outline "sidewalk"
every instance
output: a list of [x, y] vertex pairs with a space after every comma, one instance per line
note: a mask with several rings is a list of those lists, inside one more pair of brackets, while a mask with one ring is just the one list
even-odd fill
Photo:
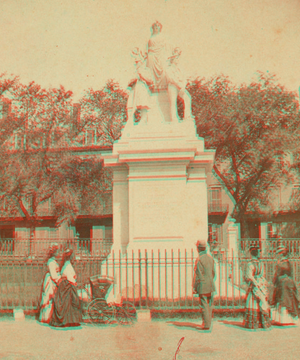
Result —
[[28, 360], [43, 359], [47, 360], [58, 359], [88, 359], [115, 360], [119, 359], [130, 360], [173, 360], [180, 339], [184, 337], [176, 360], [218, 359], [299, 359], [300, 349], [300, 328], [296, 327], [283, 328], [279, 327], [274, 327], [269, 330], [248, 331], [242, 328], [242, 320], [236, 319], [215, 319], [211, 333], [197, 329], [198, 324], [191, 320], [173, 320], [144, 322], [136, 323], [131, 326], [123, 326], [115, 324], [96, 327], [85, 325], [78, 329], [65, 330], [52, 328], [40, 324], [32, 319], [17, 322], [11, 319], [4, 318], [0, 319], [0, 359], [21, 359]]

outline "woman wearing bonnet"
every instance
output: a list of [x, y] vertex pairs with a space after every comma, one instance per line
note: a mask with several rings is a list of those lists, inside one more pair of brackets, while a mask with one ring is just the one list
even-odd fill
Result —
[[82, 321], [82, 315], [81, 302], [78, 296], [77, 291], [77, 277], [75, 271], [71, 262], [73, 255], [73, 251], [70, 249], [65, 249], [63, 256], [61, 272], [62, 278], [54, 298], [54, 308], [52, 317], [50, 323], [51, 326], [60, 327], [75, 326], [79, 326]]
[[272, 319], [276, 325], [285, 325], [289, 324], [294, 325], [298, 324], [298, 317], [299, 297], [297, 287], [295, 282], [293, 278], [293, 274], [292, 263], [288, 260], [287, 255], [288, 251], [283, 245], [279, 245], [276, 253], [279, 259], [277, 264], [275, 273], [273, 281], [274, 286], [273, 299], [272, 304], [274, 307], [272, 310]]
[[57, 262], [59, 248], [58, 244], [54, 243], [50, 247], [48, 253], [48, 257], [47, 266], [48, 270], [44, 278], [42, 289], [42, 293], [41, 297], [40, 308], [39, 321], [43, 323], [49, 323], [51, 319], [53, 311], [53, 299], [55, 295], [57, 288], [61, 278], [61, 275], [59, 270], [59, 266]]
[[247, 266], [245, 277], [248, 284], [248, 288], [246, 296], [246, 302], [244, 322], [244, 326], [249, 329], [255, 329], [262, 328], [266, 329], [271, 326], [270, 315], [270, 310], [267, 298], [268, 296], [268, 285], [264, 276], [264, 270], [262, 265], [259, 260], [260, 254], [259, 255], [260, 250], [255, 246], [250, 246], [250, 255], [251, 259]]

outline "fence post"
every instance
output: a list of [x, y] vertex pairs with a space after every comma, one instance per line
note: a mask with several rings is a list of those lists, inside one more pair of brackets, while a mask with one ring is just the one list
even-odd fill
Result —
[[121, 285], [122, 279], [122, 277], [121, 264], [122, 266], [121, 261], [121, 250], [119, 250], [119, 292], [121, 299], [122, 297], [122, 283]]
[[168, 298], [167, 293], [168, 295], [167, 286], [167, 251], [165, 248], [165, 307], [167, 310], [167, 304]]
[[[191, 283], [193, 283], [193, 278], [194, 274], [193, 272], [194, 260], [194, 256], [193, 249], [191, 249], [191, 266], [192, 272], [191, 270], [192, 276]], [[192, 293], [192, 308], [194, 308], [194, 297]]]
[[158, 283], [159, 299], [159, 305], [161, 309], [161, 279], [160, 258], [160, 249], [158, 249]]
[[145, 248], [145, 288], [146, 294], [145, 292], [146, 298], [146, 306], [148, 309], [148, 266], [147, 255], [147, 251]]
[[238, 251], [238, 243], [240, 236], [240, 225], [235, 223], [235, 219], [230, 218], [227, 230], [228, 244], [228, 251], [230, 251], [230, 253], [232, 249], [236, 254]]
[[181, 280], [180, 265], [181, 265], [180, 262], [181, 261], [180, 254], [180, 249], [178, 249], [178, 293], [179, 305], [181, 308]]
[[126, 301], [128, 301], [128, 255], [126, 250]]
[[155, 304], [154, 299], [155, 299], [154, 284], [154, 253], [152, 248], [151, 252], [152, 266], [152, 305], [153, 303], [152, 307]]
[[173, 248], [171, 251], [171, 286], [172, 302], [172, 308], [174, 308], [174, 259]]
[[140, 248], [138, 251], [138, 255], [139, 271], [139, 305], [141, 309], [141, 302], [142, 304], [141, 300], [142, 292], [141, 285], [142, 287], [141, 280], [141, 257]]
[[135, 305], [135, 278], [134, 273], [135, 275], [134, 262], [134, 250], [132, 250], [132, 276], [133, 292], [133, 301]]
[[187, 251], [185, 248], [185, 307], [187, 307]]

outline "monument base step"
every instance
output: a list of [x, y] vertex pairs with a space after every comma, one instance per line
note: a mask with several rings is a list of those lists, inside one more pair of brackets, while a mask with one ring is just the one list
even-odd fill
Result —
[[150, 310], [137, 310], [137, 320], [138, 322], [151, 321], [151, 314]]

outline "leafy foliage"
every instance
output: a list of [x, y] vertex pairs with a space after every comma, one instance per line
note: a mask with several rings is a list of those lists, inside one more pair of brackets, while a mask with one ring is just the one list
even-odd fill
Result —
[[269, 194], [272, 188], [292, 181], [293, 175], [288, 153], [293, 153], [299, 141], [299, 104], [295, 94], [286, 90], [283, 86], [276, 83], [274, 77], [259, 74], [258, 82], [254, 82], [249, 85], [233, 86], [226, 77], [218, 77], [205, 82], [203, 79], [197, 79], [189, 83], [188, 89], [192, 97], [193, 111], [195, 115], [199, 135], [205, 138], [206, 146], [216, 149], [215, 169], [222, 177], [227, 187], [234, 197], [236, 203], [233, 216], [241, 222], [246, 212], [250, 212], [272, 204]]
[[[69, 149], [81, 143], [84, 132], [93, 131], [93, 144], [111, 146], [120, 136], [122, 128], [126, 121], [126, 110], [127, 94], [114, 80], [109, 80], [101, 90], [88, 89], [75, 108], [72, 99], [72, 93], [61, 87], [57, 89], [43, 89], [33, 82], [27, 85], [22, 85], [17, 77], [8, 77], [2, 73], [0, 77], [0, 97], [7, 96], [13, 100], [11, 115], [2, 118], [0, 122], [0, 177], [0, 206], [2, 214], [20, 214], [34, 225], [39, 219], [38, 206], [51, 198], [54, 214], [57, 218], [57, 225], [63, 221], [73, 221], [79, 213], [95, 213], [99, 207], [104, 210], [106, 193], [111, 190], [111, 173], [103, 169], [101, 162], [74, 157]], [[274, 187], [290, 183], [299, 172], [299, 162], [292, 164], [290, 154], [296, 158], [299, 139], [299, 105], [296, 95], [277, 83], [273, 76], [260, 73], [257, 81], [247, 85], [234, 86], [226, 77], [220, 76], [207, 80], [198, 78], [189, 82], [188, 89], [192, 98], [192, 105], [199, 135], [205, 138], [207, 148], [216, 149], [215, 169], [235, 199], [235, 207], [232, 215], [239, 221], [243, 222], [247, 213], [271, 207], [272, 199], [271, 193]], [[19, 150], [8, 152], [7, 145], [17, 141]], [[184, 105], [179, 101], [179, 114]]]
[[[71, 148], [83, 131], [91, 125], [107, 121], [102, 112], [97, 119], [83, 118], [78, 122], [72, 109], [72, 91], [66, 91], [63, 87], [51, 89], [43, 89], [33, 82], [28, 85], [13, 82], [11, 95], [12, 105], [10, 116], [3, 118], [1, 132], [7, 131], [0, 148], [0, 179], [0, 212], [2, 216], [24, 217], [34, 233], [34, 229], [41, 220], [41, 205], [51, 200], [51, 209], [49, 213], [43, 215], [55, 215], [57, 225], [64, 221], [71, 222], [75, 220], [78, 215], [85, 212], [96, 213], [99, 209], [99, 204], [103, 203], [102, 197], [111, 190], [111, 172], [104, 170], [100, 160], [88, 160], [77, 157], [72, 153]], [[9, 132], [8, 131], [12, 122], [17, 125]], [[104, 207], [100, 207], [100, 211], [104, 211]]]
[[126, 92], [120, 88], [118, 84], [112, 80], [109, 80], [103, 89], [96, 91], [89, 89], [80, 102], [83, 121], [91, 126], [94, 126], [97, 130], [97, 137], [103, 145], [112, 145], [114, 141], [120, 137], [122, 129], [127, 120], [126, 105], [128, 96]]

